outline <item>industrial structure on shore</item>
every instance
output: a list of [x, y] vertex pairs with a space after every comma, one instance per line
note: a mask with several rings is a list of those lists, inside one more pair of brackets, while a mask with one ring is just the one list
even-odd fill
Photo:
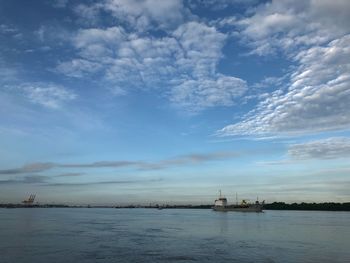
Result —
[[23, 204], [26, 205], [30, 206], [33, 205], [36, 195], [35, 194], [31, 194], [29, 198], [25, 200], [22, 201]]

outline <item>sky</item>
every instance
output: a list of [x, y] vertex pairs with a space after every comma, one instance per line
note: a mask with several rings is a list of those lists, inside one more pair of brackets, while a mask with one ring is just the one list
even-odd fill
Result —
[[350, 0], [266, 1], [244, 0], [104, 0], [98, 1], [46, 0], [0, 1], [0, 202], [20, 202], [31, 194], [36, 194], [39, 203], [90, 204], [189, 204], [212, 204], [220, 189], [229, 201], [234, 201], [236, 192], [241, 199], [293, 202], [350, 202]]

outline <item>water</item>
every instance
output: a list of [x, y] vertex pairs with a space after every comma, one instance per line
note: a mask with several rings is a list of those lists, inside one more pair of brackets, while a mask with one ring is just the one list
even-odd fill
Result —
[[208, 210], [165, 209], [161, 210], [151, 209], [84, 209], [58, 208], [46, 209], [34, 208], [32, 209], [0, 209], [0, 262], [4, 263], [79, 262], [218, 262], [350, 262], [350, 213], [346, 212], [267, 211], [263, 213], [225, 213]]

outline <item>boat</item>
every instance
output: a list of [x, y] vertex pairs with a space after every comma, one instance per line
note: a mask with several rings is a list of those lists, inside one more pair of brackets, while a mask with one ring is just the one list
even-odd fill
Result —
[[36, 195], [35, 194], [31, 194], [29, 198], [21, 202], [26, 206], [33, 206]]
[[214, 205], [212, 208], [214, 211], [229, 212], [227, 211], [242, 212], [263, 212], [263, 209], [264, 201], [260, 203], [258, 200], [254, 203], [250, 203], [243, 199], [239, 205], [237, 199], [237, 194], [236, 197], [236, 204], [228, 204], [227, 199], [227, 198], [221, 195], [221, 189], [220, 191], [219, 198], [215, 200]]

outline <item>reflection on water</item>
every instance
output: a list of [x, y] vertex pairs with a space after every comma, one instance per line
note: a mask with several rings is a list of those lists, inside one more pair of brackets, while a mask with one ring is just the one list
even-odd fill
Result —
[[219, 218], [217, 226], [220, 228], [220, 234], [224, 235], [224, 234], [228, 233], [228, 216], [227, 214], [229, 213], [221, 212], [223, 213], [219, 213]]
[[350, 253], [348, 249], [350, 242], [350, 212], [309, 212], [287, 211], [268, 211], [261, 213], [214, 212], [210, 210], [165, 209], [161, 210], [145, 209], [52, 209], [0, 209], [0, 263], [79, 262], [350, 262]]

